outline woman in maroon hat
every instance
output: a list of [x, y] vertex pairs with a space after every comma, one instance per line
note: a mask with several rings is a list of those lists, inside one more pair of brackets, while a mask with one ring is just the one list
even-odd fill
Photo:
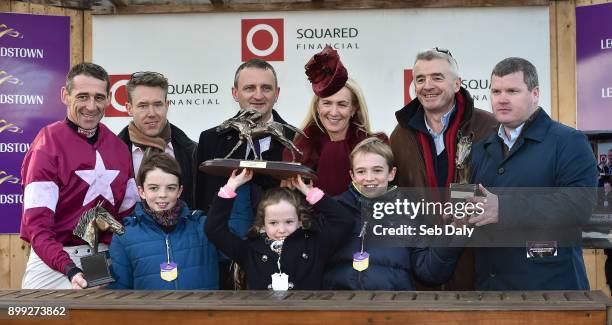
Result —
[[[388, 143], [388, 137], [383, 133], [374, 134], [371, 130], [366, 103], [362, 92], [356, 82], [348, 77], [347, 71], [340, 60], [337, 52], [328, 45], [322, 52], [315, 54], [305, 66], [306, 72], [315, 94], [310, 104], [308, 114], [301, 126], [308, 138], [298, 135], [294, 140], [295, 145], [302, 151], [302, 155], [296, 160], [316, 171], [318, 178], [315, 182], [315, 186], [332, 196], [345, 192], [349, 185], [351, 180], [349, 173], [350, 167], [349, 155], [353, 148], [361, 141], [370, 136], [376, 136]], [[291, 160], [290, 154], [287, 150], [284, 156], [286, 160]]]

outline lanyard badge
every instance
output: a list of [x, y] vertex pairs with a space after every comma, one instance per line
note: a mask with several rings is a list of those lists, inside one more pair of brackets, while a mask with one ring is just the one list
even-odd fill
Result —
[[370, 254], [364, 251], [365, 234], [367, 223], [367, 221], [364, 221], [362, 228], [359, 235], [361, 239], [361, 250], [353, 254], [353, 267], [355, 270], [360, 272], [366, 270], [369, 266], [369, 258]]
[[289, 281], [289, 276], [281, 271], [280, 261], [284, 242], [284, 238], [280, 240], [277, 240], [271, 243], [270, 248], [272, 251], [278, 254], [278, 258], [277, 262], [278, 272], [271, 275], [271, 281], [272, 279], [271, 288], [275, 291], [286, 291], [294, 286]]
[[160, 275], [163, 280], [170, 282], [176, 279], [178, 275], [178, 273], [177, 264], [172, 262], [173, 263], [161, 263], [160, 266]]

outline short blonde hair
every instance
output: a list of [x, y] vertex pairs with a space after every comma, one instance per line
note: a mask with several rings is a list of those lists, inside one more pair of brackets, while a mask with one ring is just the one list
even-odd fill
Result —
[[[372, 134], [369, 118], [367, 106], [362, 90], [354, 80], [349, 77], [344, 86], [352, 93], [352, 105], [354, 105], [356, 109], [354, 118], [351, 118], [351, 122], [355, 124], [358, 129], [368, 134]], [[326, 131], [322, 124], [318, 115], [317, 108], [320, 97], [314, 94], [309, 107], [308, 113], [301, 126], [301, 129], [305, 129], [313, 123], [314, 123], [318, 126], [320, 130], [326, 133]]]
[[350, 160], [351, 170], [353, 167], [353, 163], [356, 156], [361, 153], [363, 154], [370, 153], [378, 155], [384, 158], [390, 170], [394, 167], [394, 156], [391, 147], [379, 138], [375, 137], [369, 137], [359, 142], [351, 152], [349, 156]]

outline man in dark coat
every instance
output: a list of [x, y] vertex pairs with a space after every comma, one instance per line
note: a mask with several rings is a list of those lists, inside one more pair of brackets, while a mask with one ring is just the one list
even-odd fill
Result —
[[[235, 74], [234, 85], [231, 92], [240, 109], [253, 108], [262, 114], [261, 121], [267, 122], [272, 121], [287, 124], [273, 108], [278, 98], [280, 89], [278, 84], [275, 70], [269, 63], [260, 59], [252, 59], [240, 65]], [[238, 131], [232, 129], [219, 132], [214, 127], [204, 131], [200, 135], [196, 161], [198, 166], [205, 161], [217, 158], [225, 158], [231, 151], [238, 141]], [[199, 171], [196, 178], [196, 207], [207, 214], [214, 198], [220, 189], [227, 181], [228, 177], [210, 175]], [[275, 161], [282, 161], [283, 145], [275, 139], [269, 136], [255, 141], [255, 148], [248, 148], [246, 143], [241, 146], [228, 158], [245, 159], [247, 152], [258, 151], [262, 160]], [[249, 204], [255, 209], [262, 190], [277, 186], [281, 183], [269, 176], [261, 175], [254, 175], [253, 180], [243, 186], [251, 188], [246, 190], [240, 188], [236, 200], [244, 204]], [[220, 270], [220, 289], [232, 289], [230, 264], [228, 260], [222, 259], [219, 264]], [[252, 217], [230, 220], [230, 227], [234, 233], [241, 237], [245, 235], [252, 222]], [[287, 128], [284, 128], [284, 137], [293, 140], [295, 133]], [[237, 211], [232, 216], [240, 215]]]
[[[491, 79], [491, 96], [493, 111], [499, 124], [498, 132], [475, 144], [472, 153], [472, 182], [482, 184], [480, 188], [485, 197], [475, 197], [474, 202], [483, 204], [484, 213], [469, 218], [469, 223], [479, 227], [490, 225], [487, 229], [502, 227], [519, 235], [533, 229], [548, 229], [553, 226], [576, 231], [590, 216], [592, 207], [596, 199], [593, 191], [597, 184], [597, 171], [595, 158], [586, 138], [581, 132], [552, 120], [538, 104], [539, 90], [536, 68], [527, 60], [519, 58], [507, 58], [498, 63], [493, 69]], [[566, 244], [551, 237], [541, 240], [546, 235], [540, 230], [538, 238], [518, 243], [515, 247], [484, 247], [474, 249], [476, 290], [588, 290], [589, 286], [581, 249], [578, 244]], [[556, 192], [537, 195], [525, 195], [522, 191], [535, 188], [556, 188]], [[513, 191], [503, 191], [503, 187], [512, 187]]]
[[132, 155], [134, 174], [137, 175], [139, 167], [147, 150], [153, 150], [165, 152], [174, 157], [179, 162], [182, 173], [183, 191], [180, 198], [187, 203], [190, 209], [195, 209], [194, 190], [195, 164], [194, 159], [198, 145], [193, 141], [180, 129], [167, 121], [167, 115], [169, 104], [167, 99], [168, 87], [168, 81], [162, 74], [155, 72], [137, 72], [132, 75], [126, 86], [128, 97], [126, 108], [129, 114], [133, 119], [118, 135], [128, 146]]
[[[474, 107], [472, 96], [461, 85], [457, 63], [448, 50], [434, 48], [417, 54], [413, 69], [416, 98], [396, 113], [398, 124], [391, 135], [390, 140], [397, 167], [397, 185], [403, 187], [448, 187], [450, 183], [462, 181], [457, 172], [455, 159], [459, 137], [471, 137], [472, 141], [480, 140], [493, 132], [496, 122], [492, 114]], [[450, 290], [473, 290], [473, 259], [470, 251], [466, 250], [459, 262], [454, 276], [445, 287]]]
[[[234, 86], [231, 93], [241, 109], [252, 108], [263, 114], [261, 120], [266, 122], [271, 121], [287, 124], [273, 108], [278, 98], [280, 90], [274, 68], [267, 62], [260, 59], [252, 59], [240, 65], [235, 74]], [[199, 139], [200, 146], [197, 153], [197, 161], [198, 165], [207, 160], [226, 157], [238, 141], [238, 131], [232, 130], [219, 132], [214, 127], [202, 132]], [[207, 212], [220, 187], [227, 181], [227, 177], [209, 175], [198, 171], [196, 185], [196, 207]], [[282, 161], [282, 154], [284, 147], [279, 141], [270, 137], [266, 137], [259, 140], [255, 145], [261, 154], [262, 160], [275, 161]], [[268, 176], [256, 175], [253, 180], [259, 187], [258, 191], [279, 185], [279, 182]], [[245, 159], [247, 148], [246, 142], [234, 152], [230, 158]], [[285, 127], [284, 136], [288, 139], [294, 139], [294, 132]], [[253, 200], [255, 206], [257, 200]]]

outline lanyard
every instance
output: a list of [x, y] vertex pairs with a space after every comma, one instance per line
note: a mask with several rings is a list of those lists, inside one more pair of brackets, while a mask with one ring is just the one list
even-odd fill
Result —
[[165, 241], [166, 247], [167, 259], [167, 263], [170, 264], [170, 246], [168, 238], [168, 237], [166, 234]]
[[278, 254], [277, 266], [278, 266], [279, 273], [282, 273], [281, 269], [281, 265], [280, 263], [283, 245], [284, 243], [284, 239], [280, 239], [282, 240], [276, 240], [271, 243], [270, 248], [272, 251]]
[[365, 237], [366, 227], [368, 223], [369, 222], [365, 221], [364, 220], [363, 225], [359, 234], [359, 236], [361, 239], [361, 253], [365, 252], [364, 251], [364, 249]]

